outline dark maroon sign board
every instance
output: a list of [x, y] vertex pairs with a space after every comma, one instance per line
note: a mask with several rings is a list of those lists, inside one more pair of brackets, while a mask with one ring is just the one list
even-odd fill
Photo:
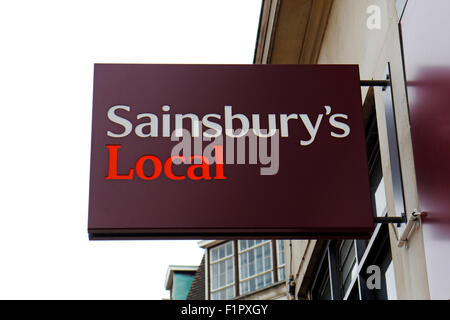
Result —
[[[370, 194], [358, 66], [351, 65], [159, 65], [95, 64], [88, 231], [90, 239], [190, 239], [264, 237], [305, 238], [344, 237], [366, 237], [373, 231], [373, 217]], [[184, 163], [177, 165], [169, 161], [173, 147], [182, 141], [173, 141], [167, 135], [169, 122], [171, 134], [176, 125], [176, 115], [194, 114], [201, 122], [205, 115], [212, 114], [208, 119], [222, 128], [223, 146], [215, 151], [219, 163], [204, 166]], [[260, 169], [271, 165], [257, 158], [256, 163], [251, 164], [247, 153], [245, 164], [236, 164], [238, 151], [234, 149], [234, 165], [225, 161], [232, 149], [226, 142], [233, 139], [226, 136], [226, 118], [235, 130], [242, 127], [242, 114], [249, 120], [249, 133], [255, 128], [254, 115], [259, 115], [260, 129], [269, 129], [270, 119], [274, 119], [278, 133], [265, 141], [279, 137], [278, 171], [263, 176]], [[189, 117], [181, 123], [192, 133], [197, 132]], [[208, 123], [204, 121], [200, 135], [207, 130]], [[204, 141], [201, 151], [212, 142]], [[201, 155], [192, 151], [201, 163]], [[269, 155], [273, 147], [268, 143]], [[220, 152], [224, 163], [220, 166]]]

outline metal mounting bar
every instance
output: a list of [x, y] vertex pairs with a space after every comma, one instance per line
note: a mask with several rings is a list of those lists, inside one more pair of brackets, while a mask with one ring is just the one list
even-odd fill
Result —
[[363, 86], [376, 86], [385, 87], [390, 85], [390, 81], [388, 80], [360, 80], [360, 85]]
[[407, 221], [406, 216], [404, 215], [401, 216], [403, 217], [374, 217], [374, 223], [378, 224], [382, 224], [397, 223], [395, 224], [406, 223]]

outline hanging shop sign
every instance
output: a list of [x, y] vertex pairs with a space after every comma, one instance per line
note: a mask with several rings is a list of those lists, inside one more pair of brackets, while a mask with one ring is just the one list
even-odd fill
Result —
[[174, 65], [96, 64], [94, 68], [94, 85], [88, 230], [90, 239], [192, 239], [256, 237], [317, 238], [330, 237], [367, 237], [373, 229], [373, 223], [358, 67], [354, 65]]

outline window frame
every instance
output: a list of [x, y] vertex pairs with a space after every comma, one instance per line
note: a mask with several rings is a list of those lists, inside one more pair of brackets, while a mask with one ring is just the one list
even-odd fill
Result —
[[[284, 240], [275, 240], [275, 245], [274, 252], [276, 252], [276, 255], [274, 255], [274, 266], [276, 265], [278, 270], [274, 271], [274, 282], [285, 281], [286, 281], [286, 265], [285, 250], [286, 246], [285, 245]], [[283, 258], [283, 263], [280, 263], [279, 256], [280, 258], [280, 244], [284, 245], [283, 246], [282, 254]], [[280, 273], [281, 269], [283, 269], [283, 277], [281, 280]]]
[[[239, 291], [239, 295], [244, 295], [269, 286], [274, 283], [275, 283], [275, 279], [274, 275], [275, 271], [274, 258], [275, 254], [272, 240], [263, 240], [259, 243], [249, 247], [248, 246], [244, 249], [241, 248], [241, 241], [249, 241], [247, 240], [237, 240], [238, 244], [238, 257], [239, 279], [239, 285], [240, 289]], [[262, 258], [262, 265], [263, 271], [258, 273], [256, 270], [256, 251], [255, 254], [255, 273], [251, 275], [249, 270], [246, 272], [248, 273], [247, 277], [241, 277], [241, 255], [246, 254], [252, 251], [255, 251], [259, 248], [261, 248]], [[243, 293], [241, 291], [244, 282], [247, 282], [258, 277], [268, 275], [266, 274], [272, 273], [272, 282], [267, 285], [263, 285], [263, 287], [257, 288], [254, 290]], [[270, 266], [269, 270], [265, 270], [265, 260], [266, 258], [264, 248], [267, 245], [269, 245], [269, 250]], [[249, 265], [248, 261], [246, 265]]]
[[[213, 300], [212, 297], [213, 294], [229, 288], [235, 286], [236, 282], [236, 273], [233, 274], [233, 281], [223, 286], [219, 286], [213, 290], [212, 286], [213, 278], [213, 273], [212, 271], [213, 265], [218, 265], [222, 262], [230, 260], [233, 266], [233, 270], [234, 272], [235, 261], [234, 257], [235, 253], [235, 249], [232, 243], [231, 248], [231, 255], [226, 255], [227, 248], [226, 247], [229, 243], [228, 241], [218, 245], [210, 249], [207, 256], [209, 257], [208, 262], [209, 281], [208, 288], [209, 290], [208, 295], [210, 300]], [[223, 258], [219, 258], [213, 261], [212, 258], [212, 250], [219, 250], [220, 247], [225, 247], [225, 255]], [[228, 277], [227, 273], [226, 262], [225, 265], [225, 277]], [[220, 277], [220, 271], [217, 276]], [[234, 293], [234, 298], [236, 295]], [[233, 291], [236, 293], [236, 290]]]
[[[229, 240], [219, 243], [207, 248], [207, 267], [208, 273], [206, 289], [208, 291], [206, 297], [210, 300], [212, 300], [212, 294], [228, 288], [234, 286], [234, 297], [230, 299], [235, 299], [270, 287], [287, 280], [285, 279], [279, 282], [278, 272], [281, 268], [285, 268], [286, 264], [286, 260], [282, 265], [278, 266], [278, 245], [277, 241], [284, 241], [282, 240], [269, 239], [271, 240], [264, 239], [262, 242], [249, 248], [240, 250], [239, 240]], [[270, 244], [269, 248], [271, 257], [270, 264], [271, 262], [271, 269], [249, 276], [244, 279], [241, 279], [240, 268], [240, 254], [245, 253], [260, 247], [263, 249], [266, 244]], [[233, 260], [234, 276], [234, 283], [212, 290], [212, 283], [213, 279], [212, 270], [212, 265], [230, 258]], [[241, 283], [270, 273], [271, 273], [272, 279], [271, 284], [262, 286], [263, 287], [241, 294]], [[225, 246], [229, 243], [232, 243], [232, 255], [212, 261], [212, 250], [214, 250], [221, 246]], [[263, 253], [263, 265], [264, 263], [264, 251]], [[248, 241], [253, 239], [244, 239]]]

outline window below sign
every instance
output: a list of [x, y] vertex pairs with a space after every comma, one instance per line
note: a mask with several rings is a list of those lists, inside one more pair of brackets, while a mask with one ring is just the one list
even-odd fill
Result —
[[211, 295], [211, 299], [215, 300], [224, 299], [230, 299], [235, 296], [234, 275], [234, 261], [233, 257], [234, 255], [233, 251], [234, 251], [232, 243], [228, 242], [210, 250], [211, 257], [210, 258]]
[[[209, 295], [211, 300], [222, 300], [235, 298], [237, 296], [248, 294], [286, 280], [285, 271], [284, 240], [237, 240], [235, 241], [229, 241], [209, 249]], [[239, 278], [235, 280], [236, 275]]]
[[240, 295], [245, 294], [267, 286], [273, 283], [272, 251], [271, 248], [272, 243], [269, 239], [265, 241], [261, 240], [239, 240], [239, 264], [240, 274]]

